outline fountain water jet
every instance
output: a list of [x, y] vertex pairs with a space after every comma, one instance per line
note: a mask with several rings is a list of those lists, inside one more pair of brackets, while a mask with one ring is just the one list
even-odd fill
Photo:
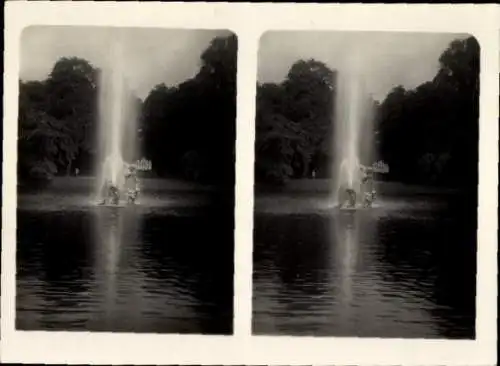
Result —
[[352, 207], [360, 204], [359, 199], [365, 193], [363, 184], [364, 172], [367, 166], [371, 166], [374, 155], [373, 142], [373, 121], [369, 96], [365, 89], [364, 80], [360, 68], [353, 61], [349, 66], [340, 71], [337, 80], [335, 107], [335, 118], [334, 129], [335, 143], [333, 171], [334, 181], [334, 187], [333, 205], [338, 206], [349, 200]]
[[137, 158], [138, 151], [137, 132], [137, 122], [135, 106], [131, 98], [131, 94], [127, 86], [125, 77], [124, 56], [121, 40], [117, 37], [113, 37], [110, 43], [110, 51], [108, 61], [102, 69], [100, 74], [98, 103], [99, 107], [98, 135], [99, 149], [96, 163], [97, 183], [96, 188], [98, 197], [103, 195], [102, 189], [109, 183], [120, 192], [124, 189], [125, 179], [125, 171], [129, 165], [125, 162]]

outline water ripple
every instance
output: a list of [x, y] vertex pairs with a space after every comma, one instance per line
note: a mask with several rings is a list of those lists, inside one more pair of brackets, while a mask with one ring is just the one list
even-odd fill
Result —
[[[145, 199], [142, 205], [120, 209], [93, 206], [84, 196], [24, 195], [18, 198], [21, 205], [18, 211], [18, 243], [17, 306], [16, 327], [25, 330], [89, 330], [93, 331], [228, 334], [232, 332], [233, 272], [232, 263], [226, 260], [233, 252], [232, 235], [233, 217], [208, 205], [205, 210], [198, 209], [206, 203], [206, 197], [183, 194], [168, 196], [158, 202]], [[200, 261], [210, 252], [205, 243], [219, 243], [211, 252], [217, 254], [209, 263]]]
[[[258, 208], [254, 221], [254, 248], [253, 331], [257, 334], [282, 334], [291, 335], [434, 338], [443, 337], [474, 338], [475, 298], [475, 258], [469, 254], [475, 243], [468, 240], [474, 232], [470, 226], [465, 225], [449, 211], [444, 211], [442, 203], [415, 205], [403, 200], [381, 201], [379, 208], [348, 214], [322, 214], [315, 199], [309, 199], [308, 204], [302, 204], [303, 196], [287, 202], [265, 196], [257, 204]], [[452, 261], [442, 253], [454, 253]]]

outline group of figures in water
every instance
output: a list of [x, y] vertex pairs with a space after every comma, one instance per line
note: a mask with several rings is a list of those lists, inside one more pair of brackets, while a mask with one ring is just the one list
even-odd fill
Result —
[[140, 192], [140, 186], [137, 167], [132, 164], [126, 164], [125, 162], [123, 169], [123, 180], [117, 180], [113, 181], [109, 178], [105, 179], [101, 187], [99, 205], [104, 205], [108, 204], [113, 205], [118, 205], [124, 194], [127, 204], [135, 204]]
[[[140, 185], [138, 175], [138, 165], [123, 163], [121, 171], [114, 180], [109, 178], [113, 176], [110, 172], [111, 162], [106, 158], [103, 171], [106, 178], [101, 185], [99, 205], [118, 205], [124, 194], [126, 204], [135, 204], [140, 192]], [[340, 186], [339, 197], [340, 208], [345, 208], [352, 209], [358, 207], [358, 203], [362, 208], [371, 208], [375, 200], [377, 195], [373, 185], [375, 172], [382, 173], [387, 173], [388, 167], [383, 165], [382, 169], [374, 165], [370, 167], [358, 164], [356, 168], [360, 173], [357, 179], [353, 179], [349, 182], [345, 182]]]
[[373, 186], [374, 173], [378, 170], [374, 167], [369, 167], [361, 165], [357, 165], [360, 173], [360, 177], [359, 181], [351, 182], [348, 184], [344, 184], [341, 189], [340, 206], [342, 208], [356, 208], [359, 200], [361, 200], [360, 203], [363, 208], [371, 208], [376, 198], [376, 192]]

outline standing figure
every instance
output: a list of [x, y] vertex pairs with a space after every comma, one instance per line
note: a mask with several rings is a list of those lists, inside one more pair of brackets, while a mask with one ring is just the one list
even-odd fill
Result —
[[126, 171], [125, 176], [125, 186], [127, 194], [127, 202], [130, 204], [134, 204], [137, 199], [138, 195], [140, 191], [139, 182], [137, 175], [137, 170], [135, 166], [129, 165]]
[[363, 207], [367, 208], [372, 207], [373, 202], [376, 197], [376, 192], [373, 187], [373, 168], [367, 167], [362, 167], [362, 184], [364, 188]]
[[376, 191], [374, 190], [367, 192], [364, 193], [364, 198], [363, 205], [365, 208], [369, 208], [373, 206], [372, 205], [376, 197]]
[[120, 194], [119, 190], [110, 180], [106, 180], [103, 185], [101, 189], [101, 195], [102, 199], [99, 203], [99, 205], [103, 205], [109, 202], [110, 204], [117, 205], [119, 202], [120, 198]]
[[109, 187], [109, 195], [110, 203], [114, 205], [118, 205], [119, 203], [120, 198], [120, 194], [119, 190], [115, 185], [111, 184]]
[[361, 193], [362, 177], [363, 170], [359, 163], [358, 159], [343, 160], [340, 166], [340, 176], [339, 199], [341, 207], [346, 208], [356, 208]]
[[355, 190], [351, 188], [347, 188], [346, 191], [347, 196], [347, 200], [345, 204], [347, 208], [355, 208], [356, 206], [357, 194]]

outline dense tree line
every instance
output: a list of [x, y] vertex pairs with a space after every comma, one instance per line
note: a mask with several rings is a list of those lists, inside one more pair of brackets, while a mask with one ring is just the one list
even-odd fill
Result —
[[[144, 154], [151, 160], [156, 174], [160, 176], [181, 178], [220, 184], [234, 184], [234, 170], [236, 98], [236, 70], [237, 42], [236, 35], [224, 38], [214, 38], [200, 57], [200, 70], [194, 77], [175, 87], [160, 84], [153, 88], [143, 102], [134, 95], [130, 95], [130, 102], [138, 112], [138, 128], [136, 132], [141, 141]], [[91, 173], [98, 149], [97, 129], [99, 108], [98, 101], [100, 70], [85, 60], [73, 57], [65, 57], [57, 61], [46, 80], [19, 82], [19, 109], [18, 174], [21, 181], [49, 181], [53, 176], [71, 174], [76, 167], [82, 172]]]
[[234, 180], [235, 146], [237, 37], [233, 35], [225, 38], [215, 38], [201, 56], [201, 67], [197, 75], [175, 87], [168, 87], [163, 84], [157, 85], [149, 94], [145, 100], [141, 122], [144, 136], [143, 146], [147, 157], [151, 159], [157, 175], [183, 177], [191, 180], [233, 184]]
[[31, 179], [39, 179], [46, 180], [56, 174], [69, 174], [76, 161], [85, 166], [90, 155], [95, 153], [93, 144], [94, 138], [94, 131], [97, 109], [97, 80], [99, 71], [86, 61], [78, 58], [61, 58], [54, 66], [48, 78], [42, 81], [19, 82], [18, 151], [18, 172], [20, 180]]
[[381, 135], [380, 150], [382, 157], [388, 161], [391, 166], [393, 178], [404, 181], [452, 185], [477, 185], [479, 137], [479, 45], [474, 37], [454, 41], [442, 54], [439, 60], [440, 67], [433, 80], [423, 84], [412, 90], [406, 90], [401, 87], [394, 88], [381, 105], [378, 114], [378, 122]]
[[313, 60], [304, 61], [300, 60], [293, 65], [289, 71], [286, 80], [279, 84], [269, 83], [258, 85], [257, 97], [255, 158], [255, 174], [257, 181], [282, 182], [289, 178], [296, 178], [308, 176], [313, 164], [322, 161], [328, 160], [330, 153], [328, 137], [332, 135], [332, 118], [334, 107], [333, 99], [336, 74], [323, 63]]
[[[440, 68], [434, 78], [412, 90], [406, 90], [400, 86], [394, 88], [381, 103], [373, 101], [375, 127], [376, 145], [379, 155], [391, 168], [388, 179], [421, 184], [476, 185], [477, 181], [478, 141], [479, 48], [475, 38], [453, 41], [439, 59]], [[194, 77], [176, 86], [156, 85], [143, 102], [133, 95], [131, 102], [139, 112], [138, 132], [144, 153], [152, 161], [155, 174], [164, 177], [174, 177], [198, 181], [232, 185], [234, 181], [237, 40], [234, 36], [214, 39], [200, 57], [200, 70]], [[335, 123], [337, 71], [316, 60], [300, 60], [292, 65], [284, 82], [259, 84], [257, 90], [255, 161], [255, 175], [258, 182], [285, 183], [288, 179], [310, 177], [313, 170], [317, 177], [328, 177], [334, 156], [331, 147]], [[18, 172], [21, 180], [48, 179], [55, 175], [70, 174], [76, 167], [82, 172], [91, 172], [96, 153], [97, 101], [99, 70], [85, 60], [77, 58], [62, 58], [56, 62], [47, 80], [19, 82], [19, 139]]]
[[[474, 38], [453, 41], [439, 59], [440, 68], [434, 78], [412, 90], [406, 90], [400, 86], [395, 87], [380, 104], [373, 100], [375, 131], [364, 131], [376, 135], [375, 142], [379, 157], [389, 164], [391, 169], [387, 178], [412, 183], [476, 186], [477, 181], [478, 143], [479, 45]], [[333, 159], [331, 146], [335, 122], [335, 95], [337, 87], [337, 71], [331, 70], [324, 64], [315, 60], [299, 60], [291, 67], [285, 80], [281, 83], [266, 83], [257, 85], [256, 152], [255, 172], [257, 181], [271, 183], [283, 183], [292, 178], [310, 177], [313, 170], [320, 176], [328, 176]]]

